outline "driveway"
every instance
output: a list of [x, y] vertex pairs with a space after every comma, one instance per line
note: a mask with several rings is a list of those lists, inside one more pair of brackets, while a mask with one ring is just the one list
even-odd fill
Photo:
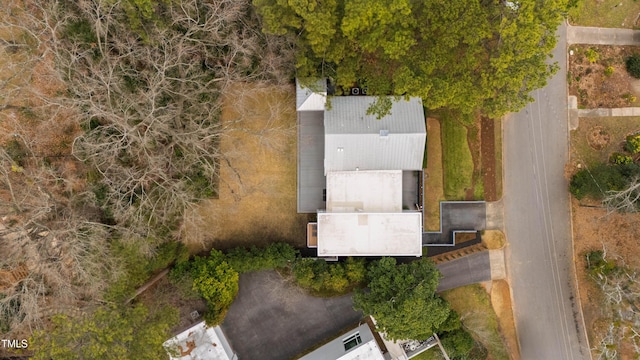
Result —
[[443, 276], [437, 288], [438, 292], [444, 291], [466, 285], [492, 280], [491, 273], [491, 268], [489, 251], [484, 251], [444, 263], [437, 266]]
[[239, 292], [226, 317], [222, 327], [233, 349], [238, 355], [239, 360], [275, 360], [290, 359], [323, 341], [333, 337], [340, 331], [349, 326], [354, 325], [362, 318], [362, 314], [353, 310], [353, 304], [350, 295], [334, 298], [317, 298], [309, 296], [294, 285], [288, 284], [274, 271], [263, 271], [244, 274], [240, 277], [240, 287]]
[[440, 204], [440, 232], [423, 232], [423, 246], [436, 245], [453, 245], [453, 231], [476, 230], [485, 230], [486, 226], [487, 215], [486, 211], [487, 207], [485, 201], [442, 201]]
[[521, 358], [526, 360], [553, 359], [590, 359], [580, 306], [576, 301], [572, 250], [570, 207], [567, 181], [564, 177], [564, 166], [568, 159], [568, 128], [566, 72], [566, 26], [562, 25], [558, 30], [559, 42], [553, 54], [561, 69], [549, 82], [547, 86], [532, 93], [535, 101], [517, 114], [513, 114], [504, 122], [504, 221], [509, 244], [507, 248], [507, 266], [513, 296], [514, 314], [521, 352]]

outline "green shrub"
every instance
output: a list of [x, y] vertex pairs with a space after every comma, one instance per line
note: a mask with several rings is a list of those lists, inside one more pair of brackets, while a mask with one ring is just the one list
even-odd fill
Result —
[[604, 71], [604, 75], [608, 77], [610, 77], [614, 72], [614, 68], [611, 66], [607, 66]]
[[456, 330], [448, 333], [443, 334], [441, 341], [443, 346], [446, 350], [448, 354], [451, 359], [468, 359], [469, 355], [473, 348], [475, 344], [474, 340], [469, 333], [462, 328]]
[[207, 303], [207, 313], [203, 315], [208, 326], [213, 326], [221, 323], [229, 307], [235, 298], [239, 289], [239, 274], [225, 261], [225, 257], [223, 253], [217, 250], [213, 249], [209, 257], [196, 257], [192, 262], [181, 264], [179, 268], [177, 276], [180, 271], [188, 273], [192, 280], [192, 289], [197, 292]]
[[332, 296], [345, 294], [355, 287], [362, 285], [365, 279], [366, 271], [365, 261], [362, 257], [357, 259], [349, 258], [344, 262], [328, 263], [326, 261], [307, 258], [300, 258], [293, 264], [292, 269], [293, 275], [296, 282], [300, 287], [310, 290], [313, 294], [323, 296]]
[[602, 250], [588, 252], [585, 256], [587, 264], [587, 268], [592, 276], [609, 275], [617, 271], [618, 267], [614, 261], [604, 259], [604, 254]]
[[626, 100], [627, 102], [632, 103], [636, 102], [637, 98], [633, 94], [629, 93], [626, 93], [622, 95], [622, 98]]
[[599, 59], [599, 54], [597, 50], [593, 48], [589, 48], [585, 53], [585, 55], [587, 59], [591, 64], [596, 63]]
[[21, 142], [14, 138], [9, 140], [4, 147], [7, 153], [11, 158], [14, 162], [20, 166], [24, 166], [24, 163], [28, 155], [26, 148], [22, 144]]
[[623, 153], [617, 152], [613, 152], [615, 153], [612, 153], [609, 159], [610, 163], [615, 164], [632, 164], [634, 159], [630, 156]]
[[624, 149], [629, 152], [633, 154], [639, 153], [640, 151], [640, 134], [636, 134], [634, 135], [630, 135], [626, 137], [626, 140], [624, 145]]
[[596, 200], [602, 199], [605, 193], [610, 190], [619, 191], [625, 188], [633, 177], [640, 175], [640, 167], [632, 163], [633, 164], [600, 164], [590, 169], [583, 169], [574, 174], [570, 182], [570, 192], [579, 200], [586, 197], [590, 197]]
[[296, 259], [297, 252], [293, 247], [285, 243], [273, 243], [264, 248], [258, 248], [254, 246], [250, 248], [239, 247], [230, 250], [226, 256], [226, 260], [234, 270], [240, 273], [280, 268], [283, 268]]
[[625, 62], [628, 73], [632, 76], [640, 79], [640, 55], [636, 53], [634, 53], [634, 54], [627, 58]]

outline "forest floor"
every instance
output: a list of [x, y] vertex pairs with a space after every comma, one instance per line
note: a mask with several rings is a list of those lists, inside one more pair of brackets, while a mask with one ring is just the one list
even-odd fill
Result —
[[197, 227], [188, 229], [184, 241], [193, 253], [207, 251], [214, 247], [218, 249], [226, 249], [237, 246], [266, 245], [275, 241], [285, 241], [296, 247], [304, 247], [306, 243], [306, 232], [307, 215], [298, 214], [296, 207], [296, 164], [297, 160], [296, 133], [295, 91], [289, 86], [277, 87], [258, 84], [235, 84], [226, 94], [223, 101], [222, 120], [229, 128], [220, 145], [220, 151], [225, 157], [221, 164], [218, 198], [205, 201], [199, 209], [205, 221]]

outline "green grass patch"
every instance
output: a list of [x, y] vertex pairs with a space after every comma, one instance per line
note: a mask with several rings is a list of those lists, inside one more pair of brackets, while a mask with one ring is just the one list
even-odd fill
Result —
[[569, 20], [572, 25], [601, 27], [618, 28], [636, 28], [634, 21], [640, 11], [640, 2], [633, 0], [580, 0], [577, 6], [569, 10]]
[[[571, 156], [573, 161], [578, 161], [585, 164], [589, 167], [593, 167], [597, 164], [602, 163], [607, 163], [612, 153], [623, 151], [623, 146], [626, 136], [640, 131], [640, 117], [615, 117], [593, 118], [580, 118], [578, 129], [571, 132]], [[596, 130], [608, 138], [608, 142], [598, 150], [589, 144], [589, 139]]]
[[462, 320], [463, 326], [470, 334], [488, 350], [491, 358], [496, 359], [509, 359], [509, 355], [500, 335], [497, 315], [494, 311], [488, 294], [479, 284], [474, 284], [447, 291], [441, 294], [451, 305], [451, 306], [460, 316]]
[[439, 360], [444, 359], [444, 358], [439, 348], [439, 347], [436, 346], [423, 352], [412, 358], [412, 360]]
[[467, 129], [462, 123], [467, 119], [463, 119], [461, 115], [450, 112], [443, 112], [441, 126], [442, 134], [443, 163], [444, 171], [444, 195], [447, 200], [465, 200], [465, 195], [466, 189], [470, 188], [472, 184], [474, 168], [473, 163], [473, 159], [467, 141]]

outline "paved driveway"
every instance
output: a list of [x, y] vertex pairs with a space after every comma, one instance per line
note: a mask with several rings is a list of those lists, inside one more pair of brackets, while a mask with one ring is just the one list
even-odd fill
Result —
[[564, 166], [568, 159], [568, 132], [566, 80], [566, 26], [562, 25], [558, 31], [560, 39], [553, 55], [561, 68], [545, 87], [532, 93], [536, 101], [518, 113], [511, 115], [504, 125], [505, 188], [504, 205], [505, 230], [509, 240], [507, 251], [508, 272], [513, 294], [514, 314], [521, 350], [521, 358], [525, 360], [555, 359], [589, 359], [590, 355], [586, 340], [582, 315], [575, 296], [568, 184], [564, 177]]
[[341, 330], [357, 322], [362, 318], [362, 314], [353, 310], [351, 296], [325, 299], [307, 296], [303, 291], [282, 281], [281, 277], [272, 270], [241, 275], [239, 293], [224, 321], [222, 327], [233, 349], [238, 355], [239, 360], [277, 360], [290, 359], [322, 341], [333, 337]]
[[489, 251], [484, 251], [467, 256], [441, 264], [437, 266], [443, 276], [438, 286], [437, 291], [444, 291], [458, 287], [491, 280], [491, 268]]
[[486, 203], [483, 201], [455, 201], [451, 202], [440, 202], [441, 217], [440, 222], [440, 232], [427, 232], [423, 233], [423, 247], [432, 244], [452, 244], [453, 240], [453, 231], [470, 230], [484, 230], [486, 227]]

